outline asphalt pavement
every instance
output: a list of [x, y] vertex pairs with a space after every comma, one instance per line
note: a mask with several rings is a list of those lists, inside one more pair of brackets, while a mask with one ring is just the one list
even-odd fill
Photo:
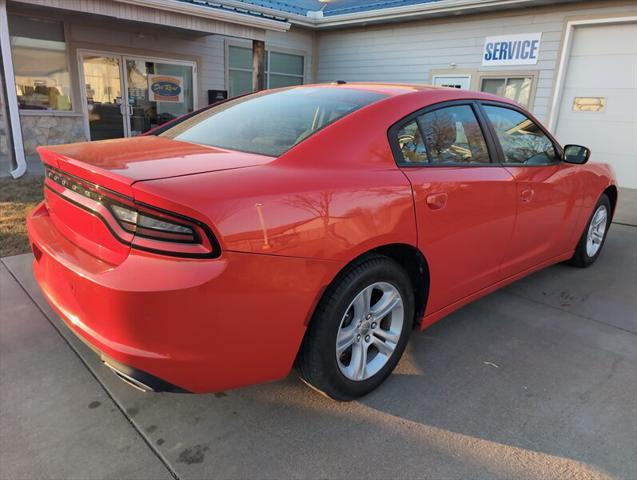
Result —
[[[45, 302], [32, 276], [30, 254], [4, 258], [0, 262], [0, 478], [217, 479], [326, 479], [392, 478], [465, 479], [637, 479], [637, 226], [614, 224], [598, 263], [586, 270], [556, 264], [458, 311], [412, 339], [395, 373], [376, 391], [357, 402], [340, 403], [324, 398], [302, 384], [293, 373], [284, 381], [209, 395], [144, 394], [124, 384], [102, 365], [95, 354], [74, 337]], [[227, 358], [228, 362], [249, 361], [241, 358]]]

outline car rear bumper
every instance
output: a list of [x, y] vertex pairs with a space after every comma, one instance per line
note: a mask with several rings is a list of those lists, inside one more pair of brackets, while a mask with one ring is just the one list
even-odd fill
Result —
[[217, 259], [186, 259], [133, 251], [118, 265], [111, 265], [87, 253], [61, 235], [50, 218], [43, 202], [28, 217], [29, 235], [35, 257], [33, 266], [36, 279], [49, 302], [73, 332], [100, 353], [104, 361], [120, 375], [155, 390], [210, 392], [279, 379], [287, 375], [294, 361], [309, 318], [320, 293], [335, 271], [336, 265], [332, 262], [267, 255], [225, 252]]

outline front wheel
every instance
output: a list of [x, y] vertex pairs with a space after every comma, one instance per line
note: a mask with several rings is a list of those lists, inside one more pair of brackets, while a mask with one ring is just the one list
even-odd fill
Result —
[[605, 241], [610, 224], [611, 218], [611, 206], [609, 198], [606, 194], [602, 194], [596, 205], [577, 246], [572, 258], [569, 261], [570, 264], [582, 268], [588, 267], [594, 263], [600, 254]]
[[380, 385], [396, 366], [404, 350], [413, 325], [414, 311], [414, 296], [409, 277], [401, 266], [387, 257], [375, 256], [363, 261], [341, 274], [326, 291], [314, 315], [299, 354], [298, 365], [302, 379], [316, 389], [337, 400], [351, 400], [366, 394]]

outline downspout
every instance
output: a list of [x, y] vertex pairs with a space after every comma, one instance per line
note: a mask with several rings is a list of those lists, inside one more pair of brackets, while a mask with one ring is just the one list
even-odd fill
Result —
[[24, 175], [27, 170], [27, 165], [25, 157], [18, 107], [17, 96], [11, 51], [6, 6], [6, 0], [0, 0], [0, 57], [2, 61], [4, 92], [4, 99], [8, 108], [7, 134], [11, 136], [16, 168], [10, 171], [12, 178], [18, 178]]

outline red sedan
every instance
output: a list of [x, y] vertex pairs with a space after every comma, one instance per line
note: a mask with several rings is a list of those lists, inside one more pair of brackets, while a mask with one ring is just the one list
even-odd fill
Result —
[[46, 167], [45, 199], [28, 218], [36, 278], [48, 300], [75, 333], [98, 352], [106, 364], [127, 381], [144, 390], [209, 392], [280, 379], [296, 364], [303, 380], [335, 399], [352, 399], [373, 390], [389, 375], [401, 357], [412, 329], [422, 330], [467, 303], [546, 266], [565, 261], [584, 268], [600, 255], [617, 200], [616, 181], [608, 165], [586, 163], [591, 152], [578, 145], [561, 146], [531, 114], [508, 100], [477, 92], [421, 86], [342, 83], [267, 91], [231, 100], [186, 118], [150, 136], [39, 148]]

